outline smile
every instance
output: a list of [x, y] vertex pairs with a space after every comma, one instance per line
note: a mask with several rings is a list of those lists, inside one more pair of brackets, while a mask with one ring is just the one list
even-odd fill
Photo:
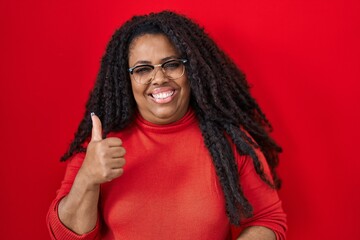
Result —
[[169, 90], [167, 91], [159, 92], [150, 94], [150, 95], [155, 102], [158, 103], [166, 103], [171, 102], [174, 96], [176, 91], [174, 90]]
[[151, 94], [154, 99], [164, 99], [169, 97], [173, 95], [175, 91], [166, 91], [168, 92], [163, 92], [155, 94]]

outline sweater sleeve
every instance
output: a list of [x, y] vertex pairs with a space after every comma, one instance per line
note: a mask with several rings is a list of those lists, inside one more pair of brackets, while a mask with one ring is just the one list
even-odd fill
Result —
[[[275, 234], [277, 240], [285, 240], [286, 236], [285, 234], [287, 229], [286, 216], [282, 208], [282, 203], [278, 196], [277, 191], [265, 183], [256, 172], [252, 159], [248, 156], [241, 156], [236, 153], [236, 159], [238, 164], [240, 181], [241, 186], [245, 196], [253, 207], [253, 216], [242, 220], [240, 227], [232, 227], [232, 234], [234, 240], [244, 229], [251, 226], [262, 226], [271, 229]], [[269, 167], [264, 156], [260, 150], [256, 150], [257, 156], [263, 167], [265, 174], [272, 180]]]
[[95, 227], [92, 231], [85, 234], [81, 235], [76, 234], [65, 226], [60, 220], [58, 214], [58, 206], [60, 201], [64, 197], [69, 193], [75, 178], [81, 166], [85, 156], [85, 153], [79, 153], [68, 160], [68, 164], [66, 169], [65, 176], [60, 188], [57, 192], [56, 197], [50, 206], [47, 214], [46, 221], [50, 236], [52, 240], [100, 240], [100, 229], [99, 218]]

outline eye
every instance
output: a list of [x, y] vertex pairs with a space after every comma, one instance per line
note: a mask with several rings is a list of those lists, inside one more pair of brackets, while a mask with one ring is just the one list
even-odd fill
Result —
[[133, 73], [133, 74], [140, 75], [145, 75], [151, 73], [153, 69], [151, 66], [143, 65], [145, 66], [138, 66], [134, 68]]
[[171, 60], [167, 62], [166, 61], [163, 65], [163, 68], [166, 70], [173, 70], [179, 68], [181, 65], [180, 61], [176, 60]]

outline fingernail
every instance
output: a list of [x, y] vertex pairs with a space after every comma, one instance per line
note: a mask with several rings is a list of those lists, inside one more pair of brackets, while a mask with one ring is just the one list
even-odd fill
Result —
[[93, 112], [91, 112], [91, 117], [95, 115], [95, 113]]

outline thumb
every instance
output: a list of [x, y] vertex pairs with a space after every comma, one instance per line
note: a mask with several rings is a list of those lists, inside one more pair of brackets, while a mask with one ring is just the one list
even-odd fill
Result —
[[101, 141], [102, 139], [102, 125], [100, 119], [92, 111], [91, 115], [92, 123], [92, 132], [91, 141]]

